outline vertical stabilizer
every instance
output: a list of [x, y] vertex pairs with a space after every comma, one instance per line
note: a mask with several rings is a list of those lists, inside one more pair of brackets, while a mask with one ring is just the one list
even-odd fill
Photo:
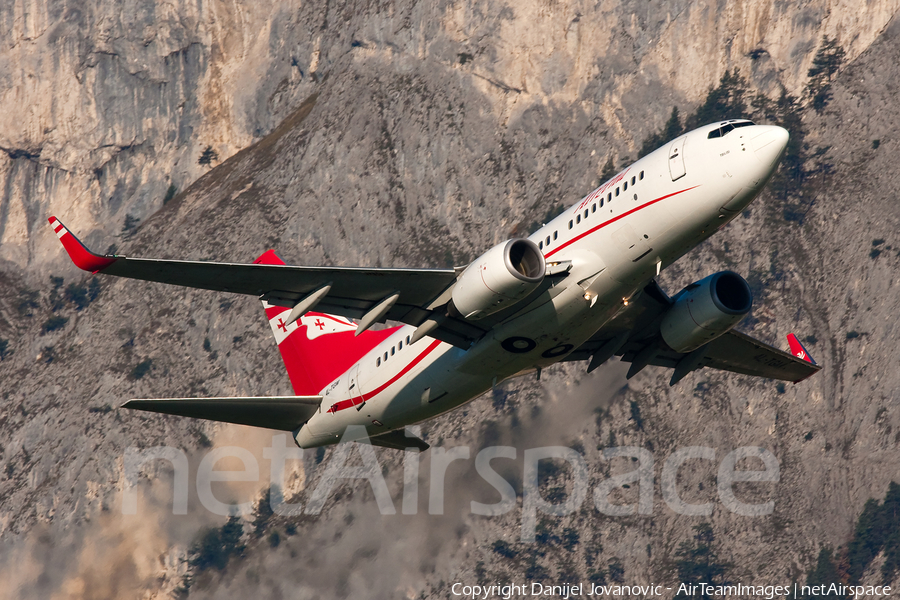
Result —
[[[317, 312], [308, 312], [292, 323], [287, 323], [292, 308], [272, 305], [263, 300], [263, 307], [284, 362], [295, 393], [299, 396], [319, 394], [327, 385], [346, 371], [393, 332], [396, 328], [364, 332], [358, 336], [354, 335], [358, 325], [343, 317]], [[286, 264], [270, 249], [256, 260], [254, 264]]]

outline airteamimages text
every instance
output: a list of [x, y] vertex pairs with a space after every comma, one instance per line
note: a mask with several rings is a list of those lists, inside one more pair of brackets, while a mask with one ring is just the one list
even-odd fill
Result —
[[517, 584], [467, 585], [460, 583], [454, 583], [451, 587], [452, 596], [467, 598], [471, 600], [486, 600], [494, 598], [508, 600], [514, 597], [530, 596], [550, 598], [560, 598], [564, 600], [586, 596], [635, 596], [644, 597], [661, 596], [667, 588], [656, 584], [642, 585], [598, 585], [593, 583], [563, 584], [559, 585], [545, 584], [537, 582]]

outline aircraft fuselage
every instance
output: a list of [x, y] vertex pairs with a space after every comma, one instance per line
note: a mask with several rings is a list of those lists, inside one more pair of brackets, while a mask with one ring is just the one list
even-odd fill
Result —
[[338, 443], [348, 426], [364, 426], [371, 437], [447, 412], [487, 391], [498, 382], [529, 369], [544, 368], [562, 360], [614, 318], [655, 275], [735, 218], [759, 193], [776, 168], [786, 146], [788, 133], [780, 127], [754, 125], [743, 120], [713, 124], [687, 133], [637, 161], [528, 237], [539, 247], [549, 267], [571, 268], [538, 297], [524, 301], [516, 314], [466, 350], [426, 337], [410, 345], [415, 326], [402, 326], [320, 392], [324, 399], [318, 412], [294, 436], [301, 448]]

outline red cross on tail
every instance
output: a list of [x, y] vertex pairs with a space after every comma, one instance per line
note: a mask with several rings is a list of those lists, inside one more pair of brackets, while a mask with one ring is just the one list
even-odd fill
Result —
[[[299, 396], [320, 393], [324, 388], [393, 332], [396, 328], [375, 331], [367, 330], [358, 336], [354, 335], [357, 325], [344, 317], [316, 312], [308, 312], [293, 323], [285, 324], [292, 308], [268, 304], [263, 301], [265, 312], [295, 392]], [[271, 249], [256, 260], [255, 264], [285, 264]]]

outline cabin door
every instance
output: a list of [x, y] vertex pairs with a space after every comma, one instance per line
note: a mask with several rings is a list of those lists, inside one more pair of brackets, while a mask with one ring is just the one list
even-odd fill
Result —
[[670, 147], [668, 164], [672, 181], [675, 181], [686, 175], [683, 154], [686, 136], [681, 136], [674, 141]]

